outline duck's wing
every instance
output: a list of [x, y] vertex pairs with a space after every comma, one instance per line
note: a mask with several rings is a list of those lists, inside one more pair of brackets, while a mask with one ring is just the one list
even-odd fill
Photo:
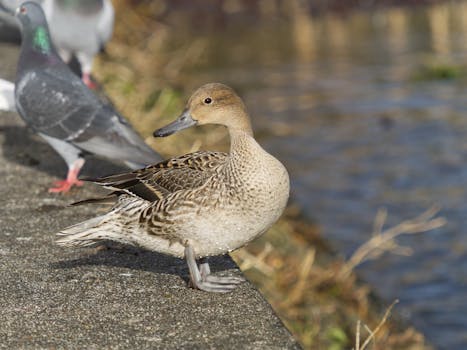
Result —
[[[201, 151], [188, 154], [159, 163], [136, 171], [113, 175], [96, 179], [88, 179], [88, 180], [113, 191], [110, 195], [117, 196], [124, 193], [144, 199], [152, 202], [157, 201], [176, 191], [197, 188], [205, 183], [225, 161], [228, 155], [226, 153]], [[104, 198], [108, 199], [108, 195]]]
[[162, 187], [171, 193], [176, 191], [196, 188], [204, 184], [208, 178], [212, 176], [216, 169], [223, 165], [228, 155], [222, 152], [199, 151], [194, 153], [187, 154], [179, 157], [170, 159], [166, 161], [145, 169], [138, 176], [139, 180], [150, 185], [155, 184]]

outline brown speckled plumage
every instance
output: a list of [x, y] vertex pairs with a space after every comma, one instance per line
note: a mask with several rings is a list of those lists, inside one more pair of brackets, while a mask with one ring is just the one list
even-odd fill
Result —
[[[117, 202], [108, 214], [68, 228], [59, 233], [64, 236], [57, 242], [64, 245], [89, 245], [104, 238], [135, 245], [179, 257], [186, 255], [186, 248], [190, 247], [197, 258], [226, 253], [242, 246], [267, 230], [280, 216], [286, 204], [289, 193], [289, 178], [286, 170], [280, 162], [268, 153], [254, 140], [249, 118], [239, 97], [229, 88], [220, 84], [208, 84], [197, 90], [191, 98], [184, 113], [176, 122], [158, 131], [162, 134], [168, 134], [191, 125], [213, 123], [227, 125], [231, 140], [230, 154], [215, 152], [195, 152], [132, 172], [98, 179], [94, 182], [114, 191], [104, 199], [117, 196]], [[208, 104], [207, 97], [211, 100]]]

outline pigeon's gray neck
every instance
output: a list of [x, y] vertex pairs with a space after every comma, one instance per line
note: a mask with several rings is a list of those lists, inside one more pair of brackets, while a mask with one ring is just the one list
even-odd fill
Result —
[[46, 64], [48, 65], [53, 64], [57, 64], [60, 60], [53, 47], [46, 24], [39, 24], [28, 29], [24, 27], [23, 34], [23, 39], [20, 57], [20, 61], [18, 66], [20, 70], [28, 69], [32, 65], [37, 67]]

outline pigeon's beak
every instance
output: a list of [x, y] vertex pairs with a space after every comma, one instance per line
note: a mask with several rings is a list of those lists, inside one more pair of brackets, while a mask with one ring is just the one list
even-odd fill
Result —
[[153, 135], [156, 137], [163, 137], [168, 136], [176, 132], [190, 127], [197, 124], [197, 121], [193, 119], [188, 109], [185, 109], [180, 116], [174, 121], [166, 126], [154, 131]]

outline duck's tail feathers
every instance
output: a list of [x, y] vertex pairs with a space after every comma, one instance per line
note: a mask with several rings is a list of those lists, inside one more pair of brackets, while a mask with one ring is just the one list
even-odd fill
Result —
[[85, 221], [66, 228], [60, 231], [57, 235], [59, 238], [56, 243], [63, 246], [85, 247], [95, 245], [100, 241], [104, 240], [111, 239], [114, 233], [115, 227], [108, 222], [108, 213]]

